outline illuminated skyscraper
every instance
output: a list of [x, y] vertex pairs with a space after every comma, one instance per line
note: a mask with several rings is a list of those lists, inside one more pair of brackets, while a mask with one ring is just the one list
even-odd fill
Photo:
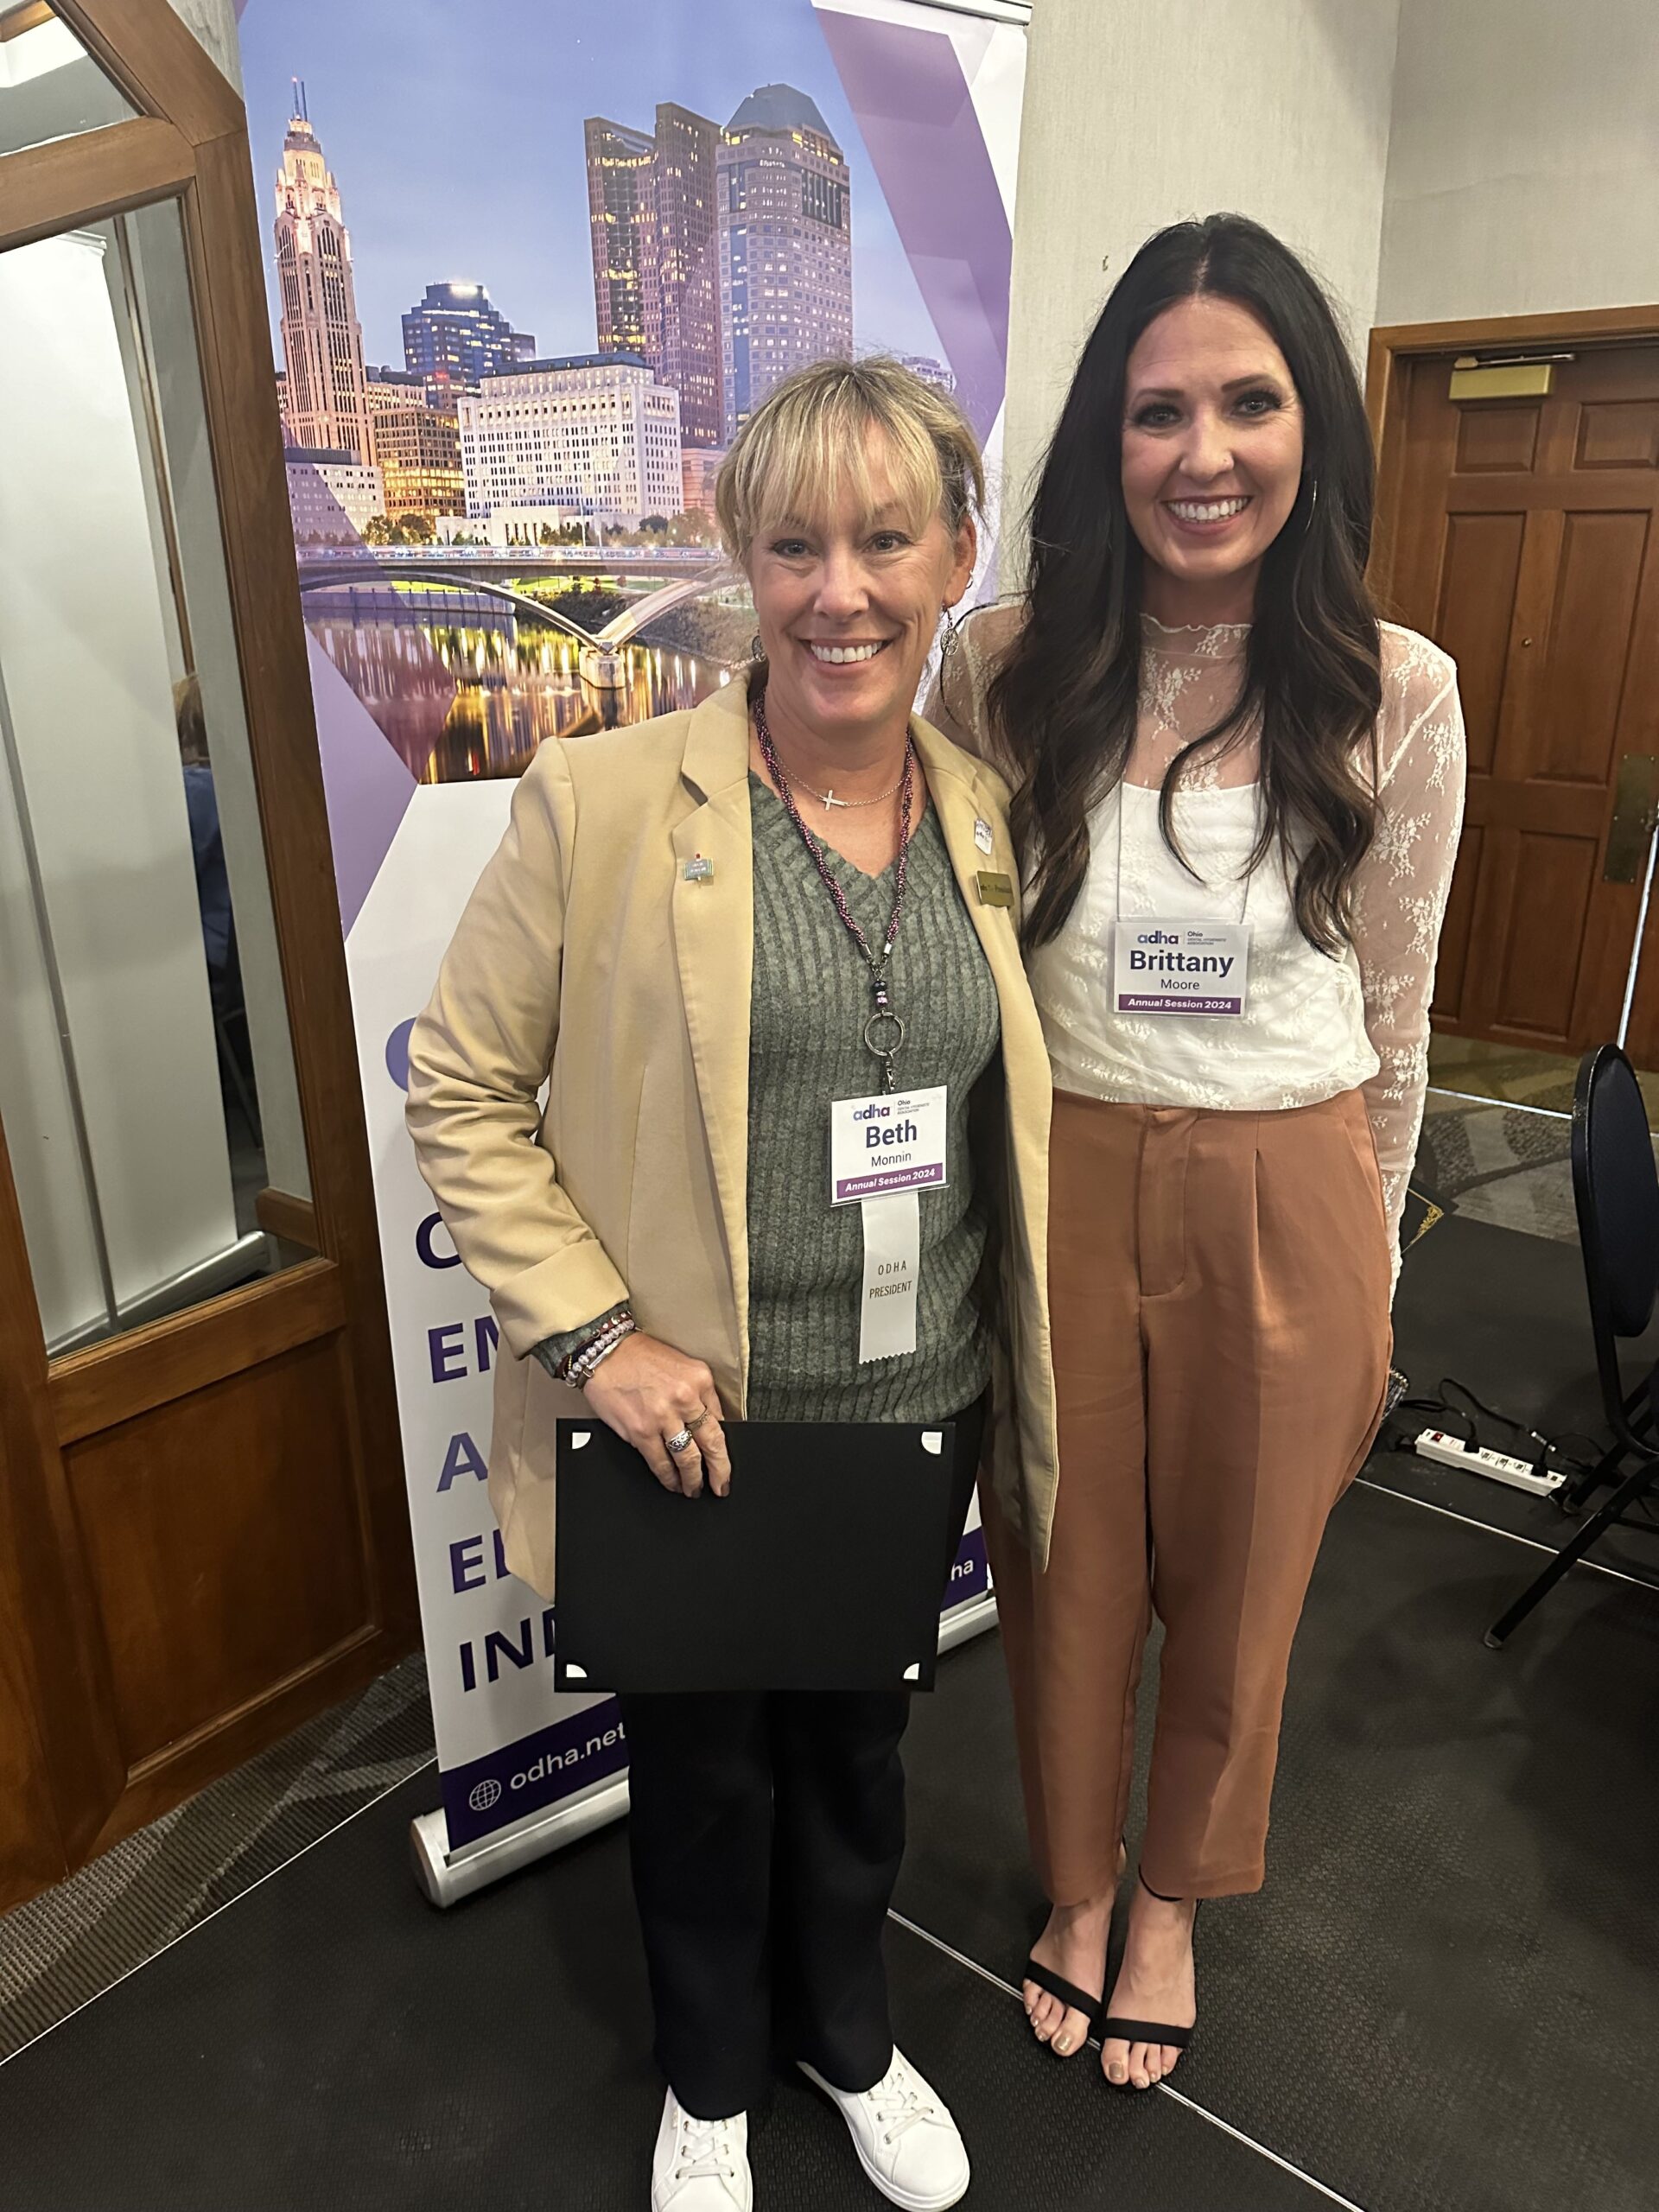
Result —
[[596, 117], [584, 124], [599, 351], [640, 357], [680, 396], [683, 436], [688, 448], [719, 448], [724, 420], [720, 327], [716, 166], [720, 131], [712, 121], [671, 102], [658, 106], [654, 135]]
[[648, 237], [645, 291], [647, 356], [662, 382], [680, 392], [683, 436], [688, 448], [719, 448], [723, 442], [722, 366], [719, 312], [719, 246], [716, 208], [718, 130], [711, 121], [671, 103], [658, 105], [652, 176], [652, 223]]
[[289, 436], [303, 448], [347, 452], [364, 467], [375, 461], [360, 332], [355, 305], [349, 237], [343, 221], [339, 191], [306, 113], [303, 88], [296, 84], [296, 112], [289, 121], [276, 188], [276, 243], [282, 301], [281, 332], [286, 370], [286, 419]]
[[598, 343], [601, 353], [621, 353], [648, 359], [645, 289], [652, 227], [652, 173], [657, 143], [652, 135], [599, 118], [588, 118], [584, 124]]
[[451, 281], [427, 285], [423, 301], [402, 317], [406, 369], [422, 378], [434, 403], [450, 397], [455, 389], [475, 388], [484, 376], [498, 373], [535, 356], [535, 340], [531, 334], [513, 330], [505, 317], [493, 304], [486, 287], [480, 283]]
[[741, 104], [721, 137], [717, 177], [726, 442], [779, 381], [795, 369], [824, 357], [851, 358], [853, 348], [850, 181], [848, 165], [814, 101], [792, 86], [775, 85], [758, 88]]

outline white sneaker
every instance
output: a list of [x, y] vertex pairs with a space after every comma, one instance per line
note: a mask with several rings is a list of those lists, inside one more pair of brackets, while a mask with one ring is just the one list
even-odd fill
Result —
[[699, 2121], [683, 2110], [671, 2088], [667, 2094], [654, 2154], [651, 2203], [652, 2212], [752, 2212], [753, 2188], [747, 2145], [747, 2114], [716, 2121]]
[[965, 2147], [949, 2110], [929, 2085], [895, 2047], [888, 2070], [880, 2082], [862, 2094], [839, 2090], [803, 2061], [800, 2069], [836, 2103], [848, 2124], [861, 2164], [872, 2183], [889, 2201], [910, 2212], [942, 2212], [958, 2202], [969, 2188], [970, 2171]]

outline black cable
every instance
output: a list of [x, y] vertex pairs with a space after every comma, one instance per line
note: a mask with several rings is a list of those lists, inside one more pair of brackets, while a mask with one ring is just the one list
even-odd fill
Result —
[[[1452, 1435], [1461, 1433], [1461, 1441], [1472, 1451], [1483, 1448], [1479, 1424], [1482, 1418], [1519, 1437], [1528, 1438], [1535, 1448], [1526, 1455], [1535, 1473], [1558, 1472], [1570, 1478], [1589, 1471], [1602, 1456], [1602, 1448], [1592, 1439], [1575, 1432], [1563, 1432], [1554, 1438], [1491, 1406], [1455, 1376], [1441, 1376], [1434, 1396], [1402, 1399], [1395, 1409], [1394, 1419], [1409, 1413], [1433, 1416], [1432, 1425]], [[1395, 1448], [1413, 1450], [1423, 1424], [1420, 1422], [1397, 1439]], [[1589, 1445], [1592, 1455], [1586, 1459], [1566, 1449], [1568, 1441]]]
[[[1488, 1405], [1456, 1377], [1442, 1376], [1438, 1383], [1438, 1396], [1402, 1397], [1390, 1411], [1388, 1422], [1400, 1424], [1391, 1448], [1412, 1452], [1424, 1425], [1432, 1426], [1451, 1435], [1464, 1428], [1461, 1440], [1471, 1451], [1481, 1449], [1479, 1421], [1482, 1418], [1532, 1442], [1535, 1448], [1529, 1455], [1534, 1476], [1559, 1472], [1569, 1482], [1591, 1473], [1605, 1455], [1605, 1445], [1582, 1432], [1564, 1431], [1553, 1437]], [[1659, 1530], [1659, 1513], [1651, 1497], [1634, 1500], [1635, 1511], [1619, 1516], [1625, 1525], [1642, 1524]], [[1567, 1449], [1570, 1443], [1589, 1447], [1586, 1457]], [[1405, 1421], [1407, 1414], [1432, 1416], [1430, 1422]], [[1466, 1407], [1455, 1404], [1452, 1394], [1466, 1402]]]

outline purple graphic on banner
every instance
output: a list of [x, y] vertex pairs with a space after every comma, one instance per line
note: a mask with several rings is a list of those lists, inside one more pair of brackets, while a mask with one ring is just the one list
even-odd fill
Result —
[[982, 441], [988, 438], [1002, 404], [1006, 384], [1012, 244], [1007, 216], [967, 81], [948, 30], [919, 29], [823, 10], [818, 18], [920, 290], [957, 381], [957, 396]]
[[343, 932], [348, 935], [375, 880], [416, 787], [416, 779], [386, 740], [380, 727], [314, 636], [308, 632], [308, 649], [322, 771]]
[[407, 1094], [410, 1084], [409, 1046], [415, 1020], [412, 1017], [397, 1025], [388, 1038], [385, 1055], [388, 1072], [398, 1089]]
[[956, 1606], [982, 1595], [989, 1586], [988, 1553], [982, 1528], [976, 1528], [965, 1534], [951, 1573], [944, 1607], [946, 1615]]
[[615, 1700], [607, 1700], [441, 1774], [448, 1847], [452, 1853], [522, 1818], [620, 1771], [626, 1764], [626, 1742]]

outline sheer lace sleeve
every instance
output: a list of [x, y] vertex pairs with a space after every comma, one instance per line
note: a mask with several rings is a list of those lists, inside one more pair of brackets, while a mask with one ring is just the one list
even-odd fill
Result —
[[959, 621], [921, 709], [925, 718], [954, 742], [1007, 773], [1007, 767], [990, 727], [986, 693], [1023, 620], [1023, 605], [1017, 602], [1002, 602], [975, 609]]
[[1383, 813], [1376, 838], [1355, 880], [1355, 946], [1361, 969], [1367, 1033], [1382, 1065], [1363, 1088], [1377, 1154], [1396, 1271], [1398, 1230], [1421, 1128], [1427, 1084], [1429, 1016], [1437, 951], [1462, 822], [1465, 788], [1465, 736], [1453, 662], [1440, 649], [1414, 632], [1382, 626], [1383, 702], [1378, 726], [1378, 776]]

